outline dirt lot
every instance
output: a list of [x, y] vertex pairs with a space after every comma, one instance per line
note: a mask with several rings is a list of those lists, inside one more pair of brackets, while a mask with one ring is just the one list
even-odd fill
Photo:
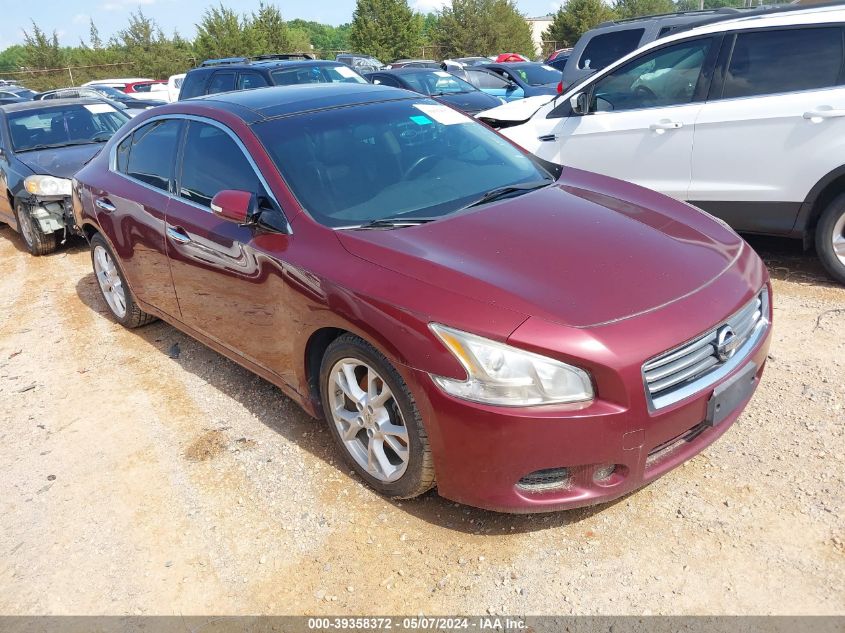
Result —
[[646, 488], [606, 507], [546, 515], [508, 516], [457, 506], [431, 493], [418, 500], [394, 504], [376, 495], [340, 465], [330, 435], [272, 386], [162, 323], [130, 333], [111, 322], [95, 285], [86, 248], [77, 244], [47, 258], [31, 259], [12, 230], [1, 227], [0, 242], [0, 614], [112, 614], [303, 613], [311, 614], [522, 613], [845, 614], [845, 289], [828, 282], [816, 263], [790, 242], [755, 240], [775, 276], [775, 331], [768, 371], [750, 407], [730, 432], [700, 456]]

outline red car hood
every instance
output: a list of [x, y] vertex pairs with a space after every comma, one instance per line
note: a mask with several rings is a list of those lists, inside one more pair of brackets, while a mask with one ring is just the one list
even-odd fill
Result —
[[577, 327], [604, 324], [654, 310], [695, 292], [721, 275], [737, 260], [745, 244], [741, 238], [706, 214], [654, 192], [600, 176], [567, 168], [555, 185], [433, 223], [401, 229], [337, 232], [342, 244], [352, 254], [402, 274], [461, 293], [469, 297], [523, 313]]

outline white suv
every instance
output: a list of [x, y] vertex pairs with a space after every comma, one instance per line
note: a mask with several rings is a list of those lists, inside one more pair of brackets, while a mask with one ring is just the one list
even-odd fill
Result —
[[699, 27], [658, 40], [630, 54], [532, 112], [502, 106], [478, 116], [542, 159], [614, 176], [687, 201], [723, 219], [738, 231], [803, 238], [807, 246], [814, 238], [817, 252], [830, 274], [845, 284], [845, 7], [773, 11]]

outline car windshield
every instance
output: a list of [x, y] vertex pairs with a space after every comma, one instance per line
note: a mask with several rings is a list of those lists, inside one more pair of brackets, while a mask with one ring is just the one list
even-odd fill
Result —
[[529, 63], [531, 64], [515, 64], [509, 67], [509, 71], [517, 73], [525, 83], [534, 86], [557, 83], [561, 80], [562, 75], [560, 71], [550, 66], [543, 64]]
[[93, 86], [93, 90], [97, 92], [113, 99], [126, 99], [127, 95], [123, 92], [115, 88], [108, 86], [101, 85]]
[[333, 66], [319, 65], [301, 66], [273, 71], [272, 75], [275, 85], [288, 85], [318, 83], [364, 83], [368, 82], [355, 71], [344, 65]]
[[401, 77], [416, 91], [426, 95], [435, 96], [447, 94], [454, 94], [474, 91], [477, 89], [470, 84], [444, 71], [419, 71], [421, 72], [402, 73]]
[[76, 104], [46, 108], [42, 110], [27, 110], [8, 113], [9, 130], [13, 148], [17, 152], [82, 144], [99, 143], [107, 141], [129, 118], [106, 103]]
[[475, 120], [430, 99], [412, 99], [325, 110], [258, 123], [252, 127], [301, 204], [315, 220], [327, 226], [352, 228], [385, 218], [438, 219], [462, 210], [493, 190], [526, 183], [549, 184], [555, 179], [524, 153]]

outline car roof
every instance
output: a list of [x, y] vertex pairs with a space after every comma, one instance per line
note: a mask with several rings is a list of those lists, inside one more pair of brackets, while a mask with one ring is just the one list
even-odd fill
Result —
[[[380, 85], [337, 83], [333, 84], [310, 84], [269, 87], [256, 90], [245, 90], [214, 94], [179, 102], [182, 106], [192, 103], [214, 105], [235, 113], [245, 119], [260, 120], [287, 116], [320, 110], [409, 98], [421, 98], [419, 94], [404, 90]], [[160, 112], [164, 114], [173, 106], [163, 106]]]
[[80, 98], [67, 98], [63, 99], [27, 101], [0, 106], [0, 110], [9, 113], [30, 110], [42, 110], [55, 108], [67, 105], [87, 105], [102, 104], [103, 100]]
[[381, 73], [394, 75], [413, 74], [424, 73], [445, 72], [437, 68], [413, 67], [399, 67], [401, 68], [378, 70], [380, 71], [373, 71], [371, 74]]
[[260, 60], [230, 63], [223, 63], [215, 65], [199, 66], [187, 72], [193, 72], [199, 70], [211, 71], [215, 70], [264, 69], [270, 70], [280, 68], [293, 68], [303, 66], [334, 66], [343, 65], [342, 63], [332, 60], [313, 60], [309, 59], [289, 60], [268, 59], [266, 60]]

